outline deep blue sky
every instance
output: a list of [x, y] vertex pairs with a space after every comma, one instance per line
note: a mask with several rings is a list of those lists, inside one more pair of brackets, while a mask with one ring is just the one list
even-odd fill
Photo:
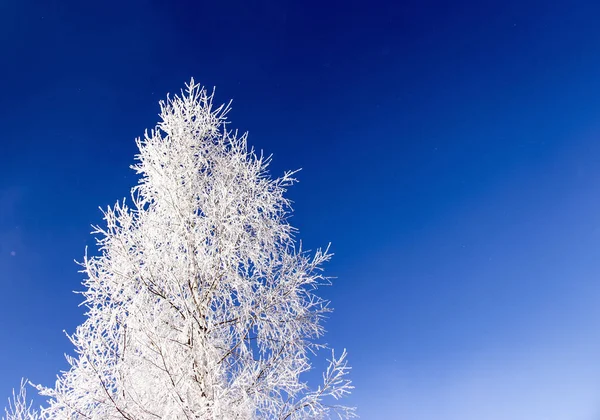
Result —
[[594, 420], [600, 415], [600, 25], [600, 3], [593, 1], [481, 1], [477, 2], [395, 1], [145, 1], [5, 0], [0, 3], [0, 291], [0, 399], [23, 377], [50, 385], [71, 347], [61, 330], [72, 332], [83, 316], [77, 291], [82, 277], [72, 259], [80, 259], [86, 245], [93, 246], [89, 225], [101, 222], [99, 208], [126, 196], [137, 179], [128, 167], [136, 153], [134, 139], [157, 122], [158, 100], [179, 90], [190, 77], [217, 89], [217, 101], [233, 99], [232, 126], [250, 132], [250, 144], [274, 155], [273, 174], [301, 167], [300, 183], [289, 192], [297, 210], [292, 220], [310, 249], [331, 242], [336, 255], [327, 272], [339, 278], [325, 293], [337, 309], [327, 324], [329, 344], [349, 350], [356, 390], [349, 402], [358, 406], [363, 419], [452, 420]]

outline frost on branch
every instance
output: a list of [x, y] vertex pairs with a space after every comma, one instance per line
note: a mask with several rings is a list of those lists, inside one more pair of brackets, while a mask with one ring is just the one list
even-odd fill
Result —
[[271, 159], [248, 149], [246, 136], [225, 129], [228, 106], [213, 107], [211, 94], [192, 81], [181, 95], [161, 103], [161, 123], [137, 142], [139, 152], [134, 169], [141, 179], [132, 190], [132, 205], [120, 202], [104, 211], [105, 226], [95, 228], [100, 256], [84, 258], [86, 320], [71, 337], [77, 355], [67, 358], [71, 368], [59, 376], [54, 388], [37, 387], [49, 399], [40, 416], [50, 419], [316, 419], [354, 417], [354, 410], [336, 403], [351, 390], [345, 351], [339, 359], [332, 357], [321, 386], [313, 390], [299, 377], [312, 368], [308, 357], [321, 347], [316, 340], [323, 336], [322, 318], [329, 310], [326, 302], [315, 294], [316, 287], [329, 282], [320, 269], [332, 257], [327, 248], [310, 256], [294, 243], [294, 230], [287, 222], [291, 204], [283, 195], [295, 180], [293, 171], [273, 180], [266, 171]]
[[32, 402], [27, 403], [26, 388], [27, 380], [23, 379], [21, 382], [19, 393], [17, 395], [13, 389], [13, 399], [9, 399], [8, 406], [5, 410], [5, 415], [1, 420], [36, 420], [40, 419], [39, 413], [32, 408]]

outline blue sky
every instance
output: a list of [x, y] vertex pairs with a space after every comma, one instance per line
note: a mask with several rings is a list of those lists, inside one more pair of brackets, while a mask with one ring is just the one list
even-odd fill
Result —
[[71, 348], [62, 331], [73, 331], [83, 318], [75, 293], [82, 278], [72, 260], [81, 258], [86, 245], [93, 246], [89, 225], [101, 221], [99, 208], [126, 196], [137, 180], [129, 167], [135, 153], [134, 139], [157, 122], [158, 102], [169, 92], [177, 92], [190, 77], [216, 89], [220, 102], [233, 98], [232, 125], [250, 133], [249, 143], [274, 155], [273, 174], [301, 167], [300, 183], [289, 192], [296, 211], [292, 221], [309, 249], [331, 243], [335, 256], [327, 272], [338, 277], [334, 286], [323, 291], [336, 309], [327, 324], [327, 340], [333, 347], [348, 348], [356, 390], [349, 402], [358, 405], [362, 419], [593, 420], [600, 416], [600, 120], [600, 5], [592, 1], [351, 1], [163, 2], [156, 1], [100, 2], [9, 0], [0, 3], [0, 51], [2, 55], [0, 109], [0, 395], [7, 396], [23, 375], [47, 385], [66, 364], [62, 355]]

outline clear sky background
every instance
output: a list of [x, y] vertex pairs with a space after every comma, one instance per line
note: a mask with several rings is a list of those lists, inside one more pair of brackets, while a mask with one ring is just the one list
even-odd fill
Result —
[[5, 0], [0, 2], [0, 396], [4, 400], [22, 376], [51, 385], [71, 347], [62, 330], [70, 332], [83, 320], [77, 291], [82, 277], [74, 263], [93, 242], [89, 225], [102, 222], [99, 208], [126, 196], [137, 180], [129, 167], [136, 151], [134, 139], [157, 122], [158, 102], [167, 92], [176, 93], [190, 77], [217, 90], [217, 102], [233, 99], [232, 126], [250, 131], [250, 144], [274, 155], [273, 174], [301, 167], [300, 183], [289, 192], [297, 210], [292, 220], [309, 249], [331, 243], [336, 254], [327, 271], [338, 278], [334, 286], [323, 291], [337, 309], [327, 324], [326, 341], [337, 348], [348, 348], [356, 390], [348, 402], [358, 406], [363, 419], [456, 420], [595, 420], [600, 418], [600, 22], [600, 3], [593, 1], [338, 1], [153, 1]]

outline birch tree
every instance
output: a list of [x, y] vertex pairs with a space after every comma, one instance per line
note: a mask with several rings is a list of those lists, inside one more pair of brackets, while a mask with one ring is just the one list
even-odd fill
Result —
[[180, 94], [161, 102], [161, 122], [136, 142], [139, 149], [134, 168], [140, 180], [131, 191], [131, 201], [121, 201], [103, 211], [104, 224], [94, 227], [99, 253], [83, 257], [85, 320], [70, 337], [76, 354], [67, 357], [70, 368], [59, 375], [54, 387], [36, 386], [42, 396], [48, 397], [48, 405], [35, 412], [19, 399], [21, 415], [7, 414], [7, 419], [41, 418], [46, 419], [317, 419], [355, 417], [355, 410], [337, 403], [352, 390], [345, 350], [337, 357], [332, 353], [320, 385], [311, 388], [303, 379], [322, 347], [323, 318], [330, 310], [327, 302], [316, 294], [317, 287], [329, 283], [321, 268], [331, 257], [328, 248], [307, 254], [295, 239], [296, 230], [287, 222], [291, 211], [285, 190], [295, 182], [294, 171], [272, 179], [267, 170], [271, 159], [247, 146], [247, 136], [228, 129], [226, 118], [230, 105], [213, 106], [213, 94], [192, 80]]

